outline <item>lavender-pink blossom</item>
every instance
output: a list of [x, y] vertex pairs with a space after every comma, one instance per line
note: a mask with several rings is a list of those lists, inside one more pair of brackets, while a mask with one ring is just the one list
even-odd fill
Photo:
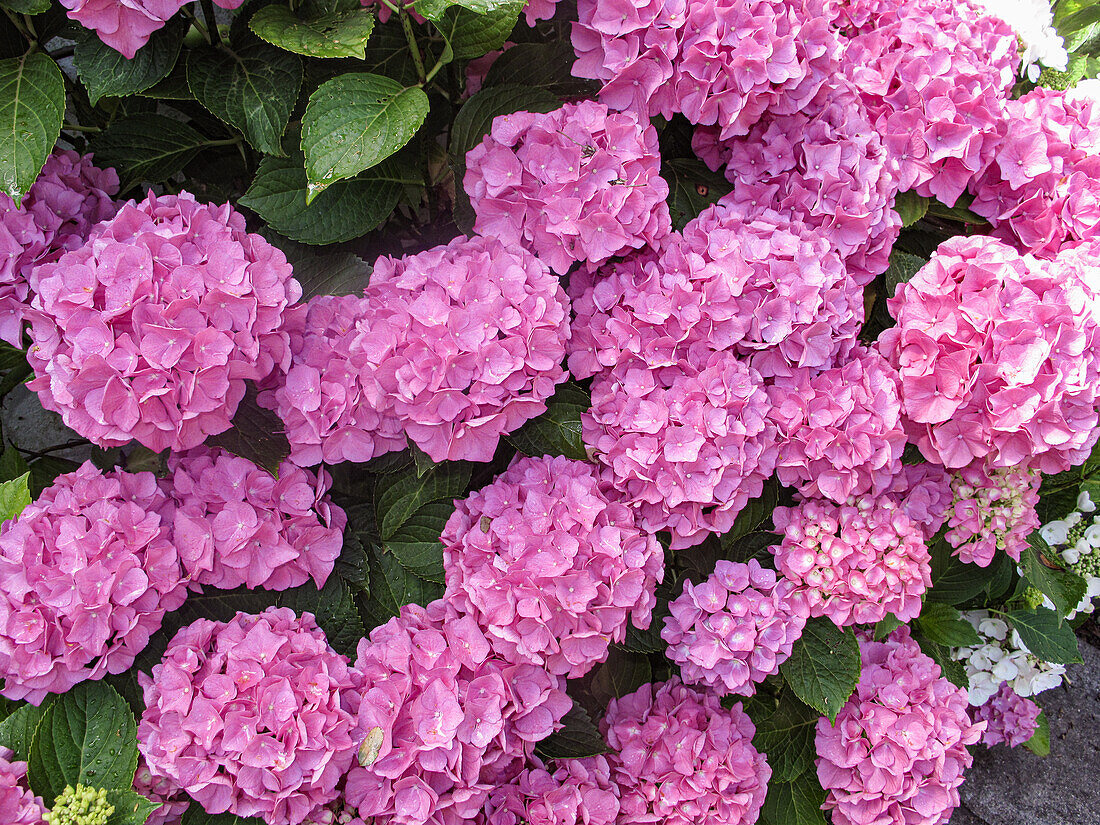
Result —
[[509, 246], [523, 246], [545, 261], [555, 273], [564, 274], [579, 260], [596, 267], [613, 257], [658, 241], [672, 230], [667, 203], [668, 185], [660, 175], [660, 159], [656, 128], [630, 112], [609, 112], [605, 105], [585, 100], [545, 114], [518, 112], [495, 118], [488, 136], [467, 154], [464, 186], [476, 214], [475, 231], [496, 237]]
[[1009, 681], [1002, 682], [997, 693], [982, 705], [972, 710], [972, 718], [976, 723], [985, 721], [986, 725], [981, 742], [989, 748], [1002, 743], [1013, 748], [1028, 741], [1035, 733], [1038, 727], [1041, 708], [1032, 700], [1018, 695], [1012, 689]]
[[0, 532], [0, 674], [5, 679], [4, 696], [40, 704], [48, 693], [63, 693], [81, 681], [125, 672], [159, 627], [165, 612], [177, 609], [187, 597], [180, 560], [161, 512], [167, 502], [152, 473], [101, 472], [88, 461], [77, 470], [61, 476], [15, 519], [5, 522]]
[[628, 624], [647, 629], [655, 602], [655, 588], [663, 573], [663, 551], [653, 535], [639, 531], [630, 508], [602, 491], [595, 466], [563, 457], [546, 457], [518, 459], [490, 485], [458, 502], [442, 533], [448, 599], [463, 613], [477, 620], [494, 649], [510, 662], [540, 664], [552, 673], [578, 678], [606, 658], [610, 642], [623, 642]]
[[1022, 550], [1028, 546], [1028, 536], [1041, 525], [1036, 510], [1042, 477], [1039, 472], [1026, 467], [1004, 468], [991, 468], [978, 461], [955, 472], [951, 477], [952, 503], [948, 513], [948, 528], [946, 538], [961, 561], [987, 567], [999, 551], [1003, 551], [1016, 561], [1020, 560]]
[[11, 761], [15, 754], [8, 748], [0, 747], [0, 820], [7, 825], [44, 825], [45, 808], [42, 799], [34, 794], [29, 788], [27, 779], [28, 763], [24, 761]]
[[228, 623], [200, 619], [176, 633], [152, 675], [138, 674], [146, 706], [138, 727], [138, 745], [154, 781], [163, 777], [183, 790], [209, 814], [228, 812], [244, 817], [258, 816], [271, 825], [299, 825], [317, 808], [337, 798], [338, 784], [355, 759], [354, 715], [360, 684], [344, 657], [334, 653], [309, 612], [297, 617], [291, 609], [273, 607], [258, 615], [239, 613]]
[[946, 822], [959, 802], [958, 787], [973, 759], [965, 746], [977, 743], [985, 724], [972, 724], [968, 715], [966, 692], [942, 677], [940, 667], [920, 649], [903, 626], [881, 643], [863, 637], [860, 642], [862, 669], [857, 687], [832, 724], [823, 716], [816, 725], [817, 776], [828, 793], [825, 804], [835, 825], [939, 825]]
[[619, 786], [612, 776], [612, 766], [607, 757], [601, 755], [578, 759], [557, 759], [550, 768], [536, 758], [512, 781], [499, 785], [491, 791], [483, 812], [474, 822], [480, 825], [615, 825], [619, 811]]
[[60, 413], [68, 426], [101, 446], [119, 446], [135, 439], [155, 451], [188, 449], [229, 428], [248, 379], [260, 380], [289, 359], [286, 334], [281, 331], [284, 309], [302, 295], [284, 255], [259, 236], [245, 232], [245, 218], [230, 207], [201, 204], [187, 193], [176, 196], [149, 195], [142, 203], [127, 202], [115, 217], [96, 226], [86, 244], [37, 269], [36, 297], [30, 314], [32, 345], [27, 356], [37, 376], [29, 384], [46, 408]]
[[144, 825], [181, 825], [182, 818], [190, 806], [191, 800], [179, 787], [166, 777], [153, 775], [143, 757], [139, 759], [133, 783], [133, 791], [160, 805], [149, 816]]

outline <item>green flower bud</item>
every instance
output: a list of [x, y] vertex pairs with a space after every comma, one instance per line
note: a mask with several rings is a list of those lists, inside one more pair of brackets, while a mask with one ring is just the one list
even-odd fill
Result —
[[56, 797], [52, 810], [45, 814], [45, 819], [48, 825], [105, 825], [115, 809], [107, 800], [107, 790], [100, 788], [94, 788], [78, 783], [75, 788], [68, 785], [61, 794]]

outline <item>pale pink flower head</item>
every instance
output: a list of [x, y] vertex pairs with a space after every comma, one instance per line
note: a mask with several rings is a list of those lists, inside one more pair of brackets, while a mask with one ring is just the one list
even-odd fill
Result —
[[849, 278], [839, 257], [817, 231], [769, 209], [750, 214], [744, 205], [724, 200], [707, 208], [680, 233], [669, 236], [660, 250], [644, 251], [605, 266], [592, 275], [575, 272], [569, 283], [576, 315], [569, 362], [573, 374], [581, 378], [630, 363], [655, 369], [669, 366], [693, 352], [712, 349], [733, 351], [765, 378], [789, 374], [798, 367], [827, 368], [851, 349], [863, 319], [862, 290]]
[[578, 261], [596, 267], [613, 257], [658, 241], [672, 230], [667, 202], [668, 185], [661, 176], [657, 133], [652, 124], [630, 112], [609, 112], [607, 106], [586, 100], [545, 114], [521, 112], [496, 117], [488, 135], [467, 154], [464, 186], [477, 217], [474, 228], [478, 233], [499, 238], [504, 244], [529, 249], [559, 274], [564, 274]]
[[259, 380], [289, 361], [288, 338], [281, 330], [284, 310], [302, 294], [283, 253], [259, 236], [246, 232], [244, 217], [227, 205], [201, 204], [186, 192], [176, 196], [149, 195], [143, 202], [126, 202], [115, 217], [97, 225], [84, 245], [37, 269], [28, 358], [37, 376], [27, 385], [38, 393], [44, 406], [61, 414], [67, 425], [102, 447], [119, 446], [135, 439], [155, 451], [188, 449], [227, 429], [244, 393], [246, 379]]
[[0, 673], [5, 681], [3, 696], [39, 705], [48, 693], [63, 693], [80, 682], [126, 671], [160, 626], [164, 614], [178, 608], [187, 597], [180, 560], [170, 537], [170, 523], [160, 514], [167, 501], [152, 473], [102, 472], [86, 461], [78, 470], [61, 476], [15, 519], [5, 522], [0, 532]]
[[669, 825], [751, 825], [758, 819], [772, 772], [763, 755], [753, 747], [754, 725], [739, 703], [724, 709], [715, 693], [700, 691], [682, 684], [677, 677], [663, 683], [647, 684], [635, 692], [611, 701], [600, 727], [614, 752], [608, 758], [621, 793], [618, 825], [642, 825], [659, 822]]
[[682, 594], [670, 603], [670, 614], [660, 635], [668, 645], [667, 655], [680, 669], [681, 676], [687, 683], [707, 687], [721, 696], [732, 694], [754, 695], [757, 683], [778, 672], [779, 665], [788, 658], [805, 625], [809, 610], [794, 584], [751, 559], [747, 564], [719, 559], [712, 575], [698, 585], [685, 580]]
[[798, 369], [792, 376], [777, 378], [768, 389], [781, 450], [776, 470], [782, 484], [796, 487], [805, 497], [825, 497], [839, 504], [854, 496], [877, 495], [889, 487], [895, 475], [901, 471], [901, 457], [907, 440], [902, 426], [897, 373], [878, 352], [860, 347], [843, 364], [815, 374], [809, 369]]
[[359, 762], [347, 777], [345, 797], [363, 819], [382, 825], [456, 825], [478, 816], [494, 788], [506, 781], [533, 755], [534, 744], [552, 733], [573, 704], [564, 691], [566, 681], [533, 664], [510, 664], [491, 651], [490, 643], [474, 618], [462, 614], [444, 600], [436, 600], [424, 608], [413, 604], [402, 607], [399, 616], [380, 626], [359, 643], [356, 664], [363, 686], [358, 712]]
[[407, 441], [401, 423], [392, 410], [378, 409], [371, 403], [372, 373], [363, 369], [359, 355], [351, 347], [361, 332], [359, 325], [368, 312], [367, 299], [356, 296], [319, 295], [288, 310], [284, 330], [289, 335], [291, 358], [289, 369], [260, 394], [260, 403], [275, 410], [283, 422], [291, 448], [290, 459], [301, 466], [313, 466], [321, 463], [336, 464], [346, 461], [362, 463], [387, 452], [405, 448]]
[[23, 761], [11, 761], [15, 754], [9, 749], [0, 746], [0, 820], [7, 825], [44, 825], [45, 808], [42, 799], [34, 794], [29, 788], [27, 779], [28, 763]]
[[927, 541], [934, 537], [946, 520], [953, 501], [950, 476], [941, 465], [925, 462], [904, 465], [883, 494], [898, 503], [907, 515], [920, 526]]
[[684, 359], [657, 369], [624, 363], [592, 381], [592, 410], [582, 415], [582, 438], [597, 462], [605, 468], [603, 478], [617, 490], [628, 505], [637, 508], [642, 529], [651, 532], [670, 530], [674, 550], [701, 542], [709, 532], [722, 533], [729, 529], [746, 502], [762, 493], [763, 483], [774, 471], [777, 455], [775, 427], [768, 417], [769, 404], [760, 374], [727, 351], [713, 352], [700, 348], [694, 360]]
[[910, 437], [928, 459], [955, 470], [983, 458], [991, 467], [1014, 467], [1025, 463], [1047, 473], [1060, 472], [1084, 460], [1098, 436], [1097, 394], [1100, 389], [1100, 331], [1096, 311], [1096, 291], [1085, 281], [1088, 256], [1077, 253], [1051, 263], [1020, 254], [995, 238], [978, 236], [954, 238], [942, 244], [929, 262], [887, 304], [898, 325], [882, 333], [877, 345], [899, 372], [903, 414]]
[[143, 757], [139, 757], [138, 765], [133, 784], [134, 791], [159, 805], [149, 816], [144, 825], [180, 825], [184, 814], [190, 806], [191, 800], [179, 787], [166, 777], [153, 775]]
[[117, 209], [113, 196], [119, 191], [118, 176], [113, 169], [99, 169], [93, 165], [91, 155], [81, 155], [69, 150], [53, 150], [18, 210], [9, 196], [0, 194], [0, 338], [22, 349], [23, 319], [34, 289], [33, 278], [35, 267], [58, 259], [64, 252], [82, 246], [93, 225], [114, 215]]
[[144, 46], [154, 32], [162, 28], [169, 19], [181, 8], [187, 4], [188, 0], [62, 0], [62, 4], [68, 11], [68, 17], [88, 29], [94, 30], [102, 42], [120, 53], [128, 59], [132, 59], [137, 51]]
[[562, 457], [519, 458], [491, 484], [458, 502], [442, 534], [448, 600], [461, 612], [476, 619], [495, 651], [510, 662], [540, 664], [552, 673], [577, 679], [606, 658], [610, 642], [622, 642], [629, 624], [648, 629], [655, 600], [655, 588], [663, 573], [663, 551], [655, 537], [638, 529], [632, 509], [601, 489], [596, 466]]
[[481, 825], [615, 825], [619, 811], [619, 787], [612, 775], [613, 769], [608, 757], [602, 755], [578, 759], [556, 759], [551, 769], [535, 757], [516, 778], [493, 789], [483, 811], [475, 821]]
[[839, 627], [881, 621], [889, 612], [906, 622], [920, 613], [922, 595], [931, 585], [931, 560], [921, 530], [890, 497], [860, 497], [840, 506], [822, 499], [805, 499], [793, 507], [777, 507], [773, 517], [776, 528], [784, 534], [781, 544], [772, 548], [777, 571], [796, 585], [796, 590], [805, 599], [812, 617], [827, 617]]
[[1010, 682], [1006, 681], [1001, 683], [999, 691], [982, 705], [972, 710], [972, 717], [975, 723], [986, 722], [986, 727], [982, 735], [981, 742], [989, 748], [1002, 743], [1013, 748], [1028, 741], [1035, 733], [1038, 727], [1041, 708], [1032, 700], [1018, 695], [1012, 690]]
[[169, 479], [165, 486], [173, 500], [174, 540], [191, 583], [228, 590], [241, 586], [283, 591], [312, 580], [318, 589], [324, 585], [342, 548], [346, 514], [325, 495], [332, 480], [322, 467], [315, 474], [288, 461], [281, 462], [277, 478], [247, 459], [222, 450], [200, 447], [168, 458]]
[[139, 748], [155, 783], [163, 778], [185, 792], [209, 814], [229, 812], [242, 817], [258, 816], [271, 825], [300, 825], [317, 808], [338, 798], [338, 784], [356, 757], [355, 712], [360, 684], [344, 658], [331, 649], [311, 613], [298, 616], [288, 608], [271, 608], [258, 615], [239, 613], [227, 623], [200, 619], [179, 631], [170, 642], [161, 663], [153, 667], [151, 675], [138, 674], [146, 706], [138, 727]]
[[736, 187], [729, 198], [754, 215], [763, 210], [772, 210], [797, 218], [825, 238], [840, 255], [857, 285], [864, 286], [887, 268], [890, 251], [902, 225], [892, 206], [898, 187], [898, 168], [871, 122], [855, 88], [841, 77], [823, 87], [804, 111], [789, 115], [767, 111], [746, 136], [719, 140], [719, 126], [697, 126], [691, 147], [714, 171], [723, 168], [726, 176]]
[[410, 438], [435, 461], [456, 460], [490, 461], [501, 437], [546, 410], [545, 402], [567, 375], [562, 366], [570, 333], [568, 300], [558, 280], [540, 260], [523, 248], [507, 246], [501, 239], [459, 237], [445, 245], [399, 259], [380, 257], [375, 263], [356, 337], [350, 343], [351, 362], [368, 385], [363, 392], [365, 401], [382, 415], [395, 417]]
[[637, 111], [641, 117], [682, 113], [692, 124], [717, 125], [722, 139], [745, 134], [767, 108], [786, 115], [803, 109], [836, 70], [841, 47], [831, 25], [834, 15], [822, 0], [654, 0], [644, 3], [603, 3], [581, 0], [571, 39], [578, 57], [573, 74], [602, 81], [601, 101], [616, 109]]
[[1042, 476], [1038, 471], [1022, 466], [1011, 468], [992, 468], [978, 461], [953, 473], [950, 482], [953, 500], [949, 510], [947, 540], [955, 550], [954, 554], [964, 562], [986, 567], [993, 561], [998, 551], [1002, 551], [1018, 562], [1032, 532], [1041, 525], [1036, 510]]
[[905, 627], [899, 627], [884, 642], [875, 642], [865, 637], [860, 640], [862, 667], [859, 684], [832, 724], [824, 717], [818, 720], [816, 736], [817, 776], [828, 793], [825, 805], [836, 825], [942, 825], [959, 803], [958, 788], [973, 760], [966, 747], [978, 741], [985, 723], [970, 723], [966, 693], [942, 676], [940, 667], [922, 652]]
[[994, 156], [1007, 124], [1005, 107], [1020, 63], [1015, 32], [1005, 23], [964, 0], [917, 0], [901, 3], [891, 0], [874, 0], [870, 3], [835, 3], [841, 15], [840, 23], [848, 32], [841, 69], [858, 90], [889, 154], [899, 162], [899, 191], [914, 190], [952, 206]]
[[540, 20], [551, 20], [555, 15], [557, 10], [557, 6], [560, 0], [527, 0], [524, 10], [524, 14], [525, 20], [528, 26], [532, 27]]
[[1005, 135], [998, 149], [970, 188], [975, 197], [970, 209], [987, 218], [996, 229], [995, 234], [1027, 251], [1045, 258], [1053, 257], [1064, 243], [1092, 238], [1100, 221], [1100, 102], [1095, 97], [1039, 87], [1018, 99], [1007, 102]]

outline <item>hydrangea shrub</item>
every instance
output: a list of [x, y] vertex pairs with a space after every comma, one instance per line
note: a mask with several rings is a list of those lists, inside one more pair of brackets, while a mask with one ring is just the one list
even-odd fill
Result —
[[1079, 658], [1075, 628], [1091, 620], [1100, 582], [1100, 63], [1093, 9], [1036, 0], [309, 0], [10, 0], [0, 12], [0, 107], [9, 131], [0, 153], [0, 820], [26, 825], [642, 825], [941, 825], [950, 819], [977, 746], [1058, 747], [1040, 704]]

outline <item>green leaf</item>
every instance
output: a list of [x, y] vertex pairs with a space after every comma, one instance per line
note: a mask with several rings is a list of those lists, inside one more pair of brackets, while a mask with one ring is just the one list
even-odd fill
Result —
[[165, 181], [183, 169], [209, 141], [184, 122], [155, 114], [137, 114], [116, 122], [92, 138], [91, 145], [98, 164], [115, 167], [119, 174], [124, 192], [140, 182], [157, 183]]
[[293, 268], [295, 278], [301, 286], [303, 293], [299, 303], [306, 303], [318, 295], [355, 295], [361, 293], [368, 283], [372, 267], [355, 254], [344, 252], [317, 252], [312, 247], [277, 237], [275, 243], [283, 251]]
[[924, 605], [917, 622], [921, 631], [933, 642], [949, 647], [963, 647], [981, 644], [981, 640], [971, 623], [964, 619], [956, 608], [946, 604], [937, 602], [929, 602]]
[[302, 122], [302, 148], [305, 154], [307, 175], [316, 192], [338, 180], [351, 177], [374, 166], [407, 144], [424, 121], [429, 109], [429, 101], [423, 90], [416, 87], [406, 88], [396, 81], [376, 74], [348, 73], [322, 84], [310, 97]]
[[447, 9], [456, 6], [464, 8], [478, 14], [486, 14], [497, 10], [510, 4], [510, 0], [417, 0], [412, 4], [415, 11], [429, 20], [439, 20]]
[[73, 61], [74, 68], [87, 89], [93, 107], [101, 98], [126, 96], [146, 91], [169, 75], [176, 64], [188, 25], [183, 17], [175, 17], [164, 27], [153, 33], [147, 44], [138, 50], [130, 61], [114, 49], [106, 45], [92, 32], [85, 33], [76, 45]]
[[453, 7], [447, 10], [435, 26], [453, 50], [453, 59], [460, 60], [480, 57], [493, 50], [500, 49], [512, 31], [525, 4], [525, 0], [511, 0], [498, 8], [484, 13], [479, 13], [460, 7]]
[[452, 125], [448, 150], [456, 184], [456, 201], [454, 209], [454, 219], [461, 230], [469, 231], [474, 223], [474, 216], [468, 197], [462, 187], [466, 169], [466, 153], [479, 143], [489, 131], [494, 118], [520, 111], [543, 113], [553, 111], [561, 106], [560, 100], [545, 89], [531, 88], [519, 85], [501, 85], [483, 89], [469, 98], [458, 112]]
[[812, 768], [816, 754], [815, 741], [816, 724], [821, 715], [784, 690], [780, 695], [778, 705], [772, 713], [765, 718], [755, 719], [756, 733], [753, 739], [754, 746], [766, 755], [773, 772], [772, 782], [789, 782]]
[[347, 583], [339, 575], [330, 575], [325, 584], [320, 590], [311, 582], [281, 593], [278, 601], [279, 605], [293, 610], [299, 615], [305, 612], [313, 614], [318, 624], [324, 632], [330, 646], [339, 653], [354, 658], [358, 642], [366, 633], [356, 605], [355, 597]]
[[611, 648], [607, 658], [596, 670], [591, 681], [591, 689], [594, 699], [604, 705], [611, 700], [632, 693], [652, 680], [652, 672], [648, 656], [644, 654], [627, 651], [620, 648]]
[[564, 727], [560, 730], [556, 731], [536, 745], [536, 752], [545, 759], [583, 758], [607, 753], [609, 749], [598, 729], [581, 706], [574, 702], [573, 707], [562, 720]]
[[276, 413], [259, 405], [257, 389], [252, 382], [248, 382], [245, 394], [232, 420], [230, 430], [210, 437], [204, 442], [211, 447], [220, 447], [234, 454], [247, 459], [266, 470], [273, 476], [277, 476], [281, 463], [289, 456], [290, 446], [285, 433], [283, 423]]
[[215, 116], [244, 134], [249, 143], [265, 154], [283, 156], [282, 137], [302, 86], [303, 70], [301, 58], [257, 41], [238, 47], [235, 51], [211, 48], [192, 51], [187, 58], [187, 82], [196, 99]]
[[941, 674], [957, 687], [968, 690], [969, 681], [962, 663], [952, 658], [950, 649], [931, 640], [919, 632], [913, 635], [924, 654], [930, 657], [941, 668]]
[[17, 518], [32, 501], [29, 485], [30, 475], [29, 471], [18, 478], [0, 483], [0, 523]]
[[528, 456], [560, 455], [577, 460], [588, 460], [582, 437], [581, 415], [589, 410], [591, 403], [590, 395], [575, 383], [567, 382], [559, 386], [552, 398], [548, 400], [546, 412], [526, 422], [521, 428], [505, 437], [516, 449]]
[[313, 245], [330, 245], [360, 237], [378, 226], [390, 216], [397, 204], [408, 175], [392, 158], [353, 178], [336, 182], [312, 198], [301, 152], [296, 149], [283, 158], [267, 156], [261, 162], [255, 178], [239, 203], [253, 210], [280, 234], [297, 241]]
[[963, 563], [953, 553], [953, 549], [941, 535], [930, 543], [932, 585], [927, 595], [927, 601], [943, 602], [952, 605], [960, 605], [982, 592], [988, 583], [991, 577], [987, 570], [973, 564]]
[[419, 508], [384, 544], [384, 549], [393, 555], [401, 565], [419, 577], [442, 584], [444, 580], [443, 555], [443, 546], [440, 540], [441, 532], [455, 508], [453, 501], [436, 501]]
[[28, 472], [28, 467], [26, 462], [19, 451], [13, 446], [7, 445], [0, 454], [0, 479], [7, 481], [15, 479]]
[[912, 191], [907, 191], [897, 194], [893, 207], [900, 217], [903, 227], [911, 226], [925, 216], [929, 208], [930, 200]]
[[842, 631], [826, 618], [819, 618], [808, 621], [799, 641], [795, 645], [791, 656], [781, 667], [781, 673], [798, 698], [833, 721], [858, 683], [860, 672], [860, 654], [855, 635], [850, 630]]
[[107, 790], [107, 801], [114, 806], [114, 813], [106, 820], [106, 825], [144, 825], [152, 812], [160, 807], [160, 803], [152, 801], [130, 789], [113, 788]]
[[1044, 757], [1049, 756], [1051, 749], [1049, 720], [1044, 711], [1040, 711], [1035, 732], [1030, 739], [1021, 744], [1038, 757]]
[[892, 613], [889, 613], [875, 625], [873, 635], [874, 641], [880, 641], [886, 638], [887, 636], [904, 623]]
[[33, 15], [47, 11], [51, 5], [50, 0], [3, 0], [0, 5], [17, 13]]
[[761, 814], [761, 825], [825, 825], [826, 820], [821, 807], [825, 800], [826, 795], [815, 775], [811, 773], [806, 773], [791, 782], [769, 784], [767, 795]]
[[381, 538], [385, 541], [392, 539], [398, 531], [418, 510], [431, 503], [438, 501], [450, 502], [463, 494], [470, 479], [471, 469], [466, 462], [447, 462], [420, 476], [413, 470], [385, 480], [385, 488], [379, 494], [377, 501], [378, 522]]
[[649, 627], [645, 629], [639, 629], [632, 623], [628, 624], [624, 642], [620, 644], [624, 650], [643, 653], [664, 653], [668, 644], [661, 638], [660, 633], [669, 614], [668, 601], [659, 597]]
[[592, 81], [574, 77], [571, 70], [576, 57], [572, 45], [566, 40], [556, 40], [545, 43], [521, 43], [514, 45], [497, 58], [490, 67], [483, 82], [483, 88], [506, 85], [543, 89], [561, 97], [580, 97], [593, 96], [600, 86]]
[[[0, 722], [0, 746], [13, 750], [16, 761], [29, 761], [32, 751], [35, 734], [46, 713], [56, 698], [50, 695], [39, 707], [24, 703]], [[42, 793], [36, 787], [36, 793]]]
[[743, 509], [739, 512], [731, 529], [719, 537], [719, 541], [724, 549], [728, 549], [740, 540], [752, 533], [761, 531], [765, 524], [769, 524], [773, 512], [778, 503], [779, 493], [779, 485], [770, 478], [764, 485], [761, 495], [748, 501]]
[[1082, 661], [1078, 648], [1077, 639], [1072, 629], [1061, 621], [1060, 617], [1053, 611], [1047, 608], [1038, 607], [1033, 609], [1022, 609], [1009, 612], [1006, 617], [1018, 634], [1026, 647], [1041, 660], [1054, 663], [1078, 663]]
[[409, 451], [413, 460], [418, 479], [437, 466], [437, 462], [433, 461], [415, 442], [410, 442]]
[[262, 819], [255, 817], [242, 817], [231, 813], [213, 814], [206, 813], [199, 804], [191, 804], [183, 815], [180, 825], [266, 825]]
[[55, 797], [68, 785], [82, 784], [110, 789], [131, 787], [138, 757], [135, 720], [128, 704], [113, 688], [102, 682], [83, 682], [73, 687], [54, 702], [43, 718], [36, 735], [29, 762], [29, 774], [32, 786], [42, 795], [47, 808], [51, 806]]
[[305, 14], [298, 16], [286, 6], [270, 5], [260, 8], [251, 19], [249, 25], [254, 34], [271, 44], [294, 53], [314, 58], [365, 58], [365, 47], [374, 28], [374, 13], [361, 6], [358, 0], [323, 5], [314, 3], [301, 9]]
[[897, 293], [897, 289], [900, 284], [908, 282], [928, 261], [921, 257], [897, 250], [890, 254], [888, 269], [885, 274], [886, 290], [886, 297], [892, 297]]
[[3, 191], [20, 207], [24, 195], [34, 182], [59, 136], [66, 104], [64, 78], [57, 64], [41, 50], [15, 58], [0, 60], [0, 147], [0, 182]]
[[954, 206], [949, 206], [937, 200], [930, 201], [928, 207], [928, 214], [944, 219], [972, 225], [988, 224], [988, 220], [971, 211], [968, 207], [973, 201], [973, 196], [965, 193], [959, 197]]
[[1064, 569], [1059, 562], [1059, 555], [1036, 530], [1028, 537], [1028, 545], [1024, 550], [1021, 557], [1021, 565], [1024, 578], [1034, 587], [1047, 596], [1054, 605], [1059, 616], [1065, 616], [1079, 604], [1087, 589], [1087, 584], [1084, 578], [1069, 570]]
[[407, 604], [417, 604], [423, 607], [443, 594], [442, 586], [417, 576], [405, 568], [389, 553], [372, 551], [370, 555], [370, 593], [364, 604], [367, 614], [378, 625], [399, 614], [401, 607]]
[[675, 158], [662, 164], [661, 174], [669, 184], [668, 204], [674, 228], [680, 230], [708, 206], [716, 202], [722, 197], [732, 191], [733, 187], [721, 173], [712, 172], [703, 162], [695, 159]]
[[1092, 51], [1092, 47], [1100, 38], [1100, 5], [1090, 5], [1060, 20], [1057, 25], [1057, 30], [1063, 37], [1066, 50], [1071, 53]]

